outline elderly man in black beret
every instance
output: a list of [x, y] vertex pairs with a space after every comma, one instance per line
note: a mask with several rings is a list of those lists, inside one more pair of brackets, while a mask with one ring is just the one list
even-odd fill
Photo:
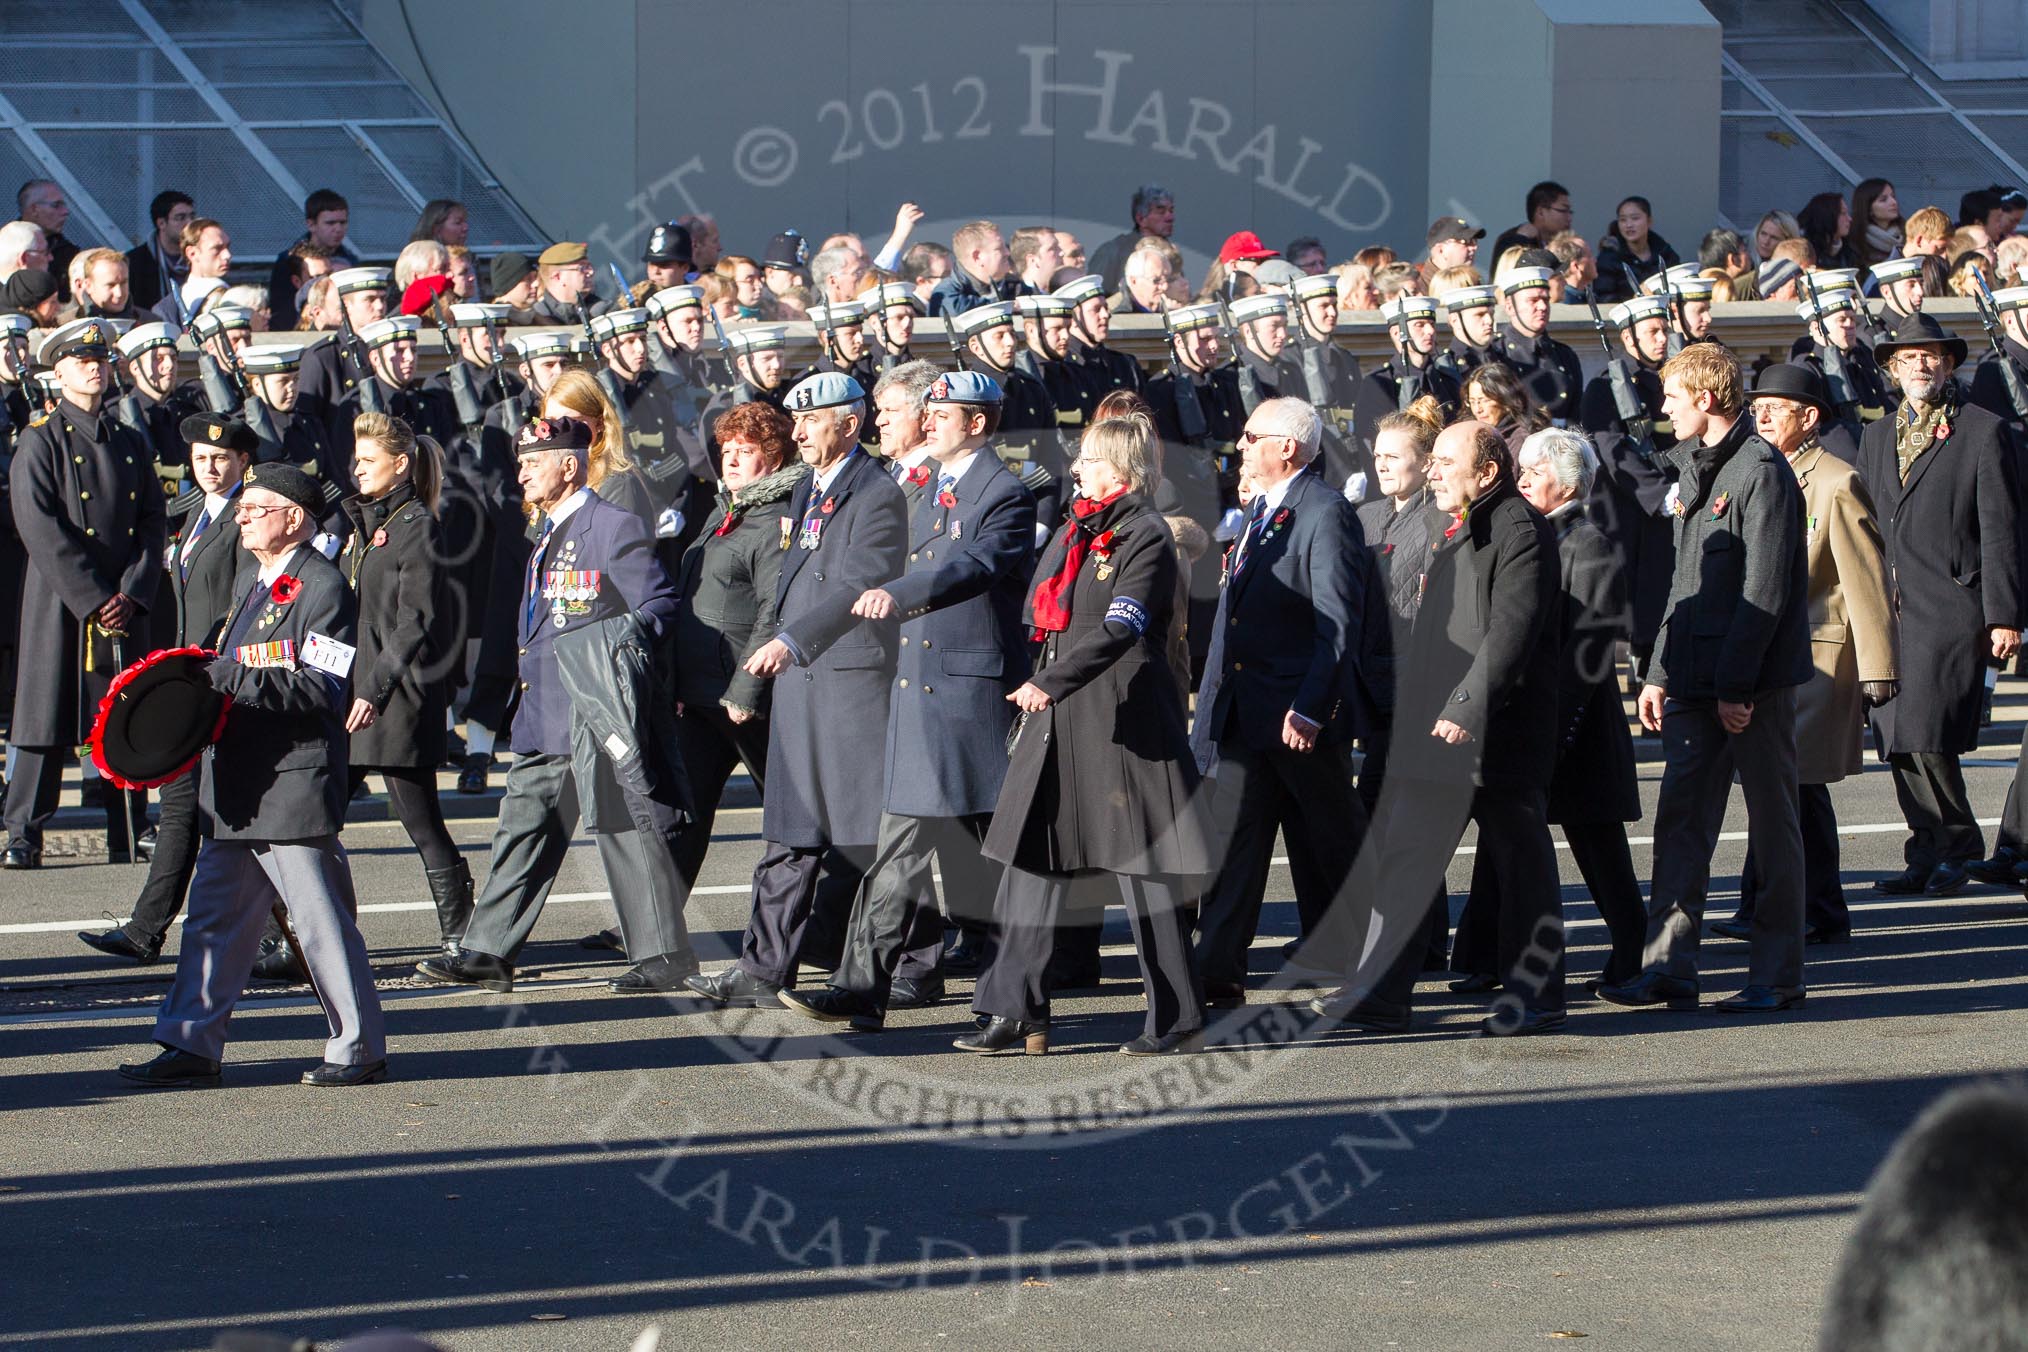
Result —
[[207, 677], [232, 703], [222, 734], [204, 753], [199, 772], [200, 844], [176, 975], [153, 1034], [164, 1051], [150, 1062], [120, 1066], [121, 1075], [141, 1085], [167, 1088], [217, 1085], [230, 1014], [255, 963], [265, 918], [272, 910], [285, 913], [330, 1027], [321, 1064], [303, 1073], [304, 1084], [351, 1087], [386, 1078], [384, 1026], [363, 939], [348, 859], [338, 840], [348, 798], [346, 712], [348, 708], [357, 605], [340, 572], [309, 543], [325, 503], [322, 485], [291, 464], [267, 464], [249, 470], [233, 509], [246, 557], [234, 582], [231, 609]]

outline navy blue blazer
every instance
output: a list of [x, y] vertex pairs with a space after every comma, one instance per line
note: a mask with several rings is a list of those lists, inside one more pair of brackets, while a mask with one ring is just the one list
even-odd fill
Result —
[[[1236, 546], [1228, 561], [1224, 666], [1210, 724], [1220, 742], [1233, 737], [1254, 750], [1279, 746], [1285, 714], [1292, 710], [1320, 726], [1320, 742], [1358, 733], [1357, 681], [1372, 563], [1355, 508], [1317, 474], [1307, 469], [1291, 482], [1280, 504], [1263, 519], [1243, 557]], [[1386, 615], [1375, 615], [1372, 622], [1386, 625]]]
[[679, 596], [655, 552], [656, 541], [636, 515], [592, 493], [551, 535], [539, 557], [531, 556], [533, 589], [525, 575], [520, 602], [518, 649], [519, 682], [513, 712], [511, 749], [517, 754], [571, 755], [572, 704], [558, 673], [553, 643], [562, 634], [631, 612], [658, 646], [670, 631], [678, 614]]
[[901, 612], [900, 649], [887, 738], [886, 811], [917, 817], [952, 817], [992, 812], [1009, 762], [1005, 742], [1015, 710], [1005, 697], [1029, 674], [1028, 645], [1021, 613], [1033, 565], [1037, 501], [988, 446], [979, 452], [950, 491], [951, 505], [943, 505], [935, 489], [944, 469], [930, 460], [931, 480], [915, 503], [910, 526], [907, 570], [886, 588]]

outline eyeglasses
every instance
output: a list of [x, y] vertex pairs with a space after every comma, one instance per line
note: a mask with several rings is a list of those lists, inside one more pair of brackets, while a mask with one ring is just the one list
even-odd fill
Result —
[[1238, 439], [1239, 445], [1256, 444], [1269, 439], [1289, 440], [1294, 439], [1286, 434], [1258, 433], [1250, 429], [1245, 429]]
[[235, 506], [234, 511], [235, 518], [257, 520], [273, 513], [302, 509], [289, 506], [270, 506], [242, 503]]

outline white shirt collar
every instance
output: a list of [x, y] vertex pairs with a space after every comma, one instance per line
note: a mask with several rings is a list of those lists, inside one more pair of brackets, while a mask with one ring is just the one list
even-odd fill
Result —
[[955, 480], [962, 479], [976, 459], [979, 453], [976, 449], [966, 453], [953, 462], [937, 466], [937, 477], [948, 476]]
[[233, 484], [225, 494], [205, 494], [203, 513], [208, 516], [207, 528], [224, 518], [232, 511], [232, 502], [241, 485]]
[[827, 469], [815, 473], [813, 481], [813, 495], [826, 494], [851, 456], [851, 451], [846, 455]]
[[292, 548], [284, 555], [273, 563], [260, 569], [257, 576], [258, 585], [263, 589], [271, 588], [274, 582], [288, 570], [288, 566], [300, 550], [309, 547], [305, 541]]
[[581, 487], [549, 511], [548, 516], [548, 530], [553, 530], [561, 525], [593, 495], [588, 487]]
[[1263, 516], [1273, 512], [1281, 505], [1296, 480], [1306, 470], [1300, 470], [1295, 474], [1291, 475], [1264, 491], [1261, 496], [1265, 501], [1262, 511]]
[[898, 463], [904, 471], [911, 470], [929, 460], [930, 454], [928, 446], [919, 446], [901, 458]]

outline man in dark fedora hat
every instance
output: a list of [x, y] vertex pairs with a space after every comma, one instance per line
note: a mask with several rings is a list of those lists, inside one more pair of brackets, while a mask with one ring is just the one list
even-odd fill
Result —
[[1876, 891], [1891, 895], [1948, 895], [1965, 886], [1967, 865], [1984, 855], [1982, 834], [1965, 793], [1960, 757], [1977, 746], [1987, 665], [2011, 661], [2020, 646], [2022, 619], [2015, 464], [2000, 418], [1964, 399], [1952, 375], [1966, 357], [1966, 344], [1924, 312], [1903, 318], [1874, 352], [1904, 395], [1896, 415], [1874, 422], [1862, 435], [1857, 469], [1884, 522], [1887, 568], [1900, 660], [1900, 692], [1872, 715], [1878, 746], [1891, 768], [1909, 833], [1905, 872], [1876, 882]]

